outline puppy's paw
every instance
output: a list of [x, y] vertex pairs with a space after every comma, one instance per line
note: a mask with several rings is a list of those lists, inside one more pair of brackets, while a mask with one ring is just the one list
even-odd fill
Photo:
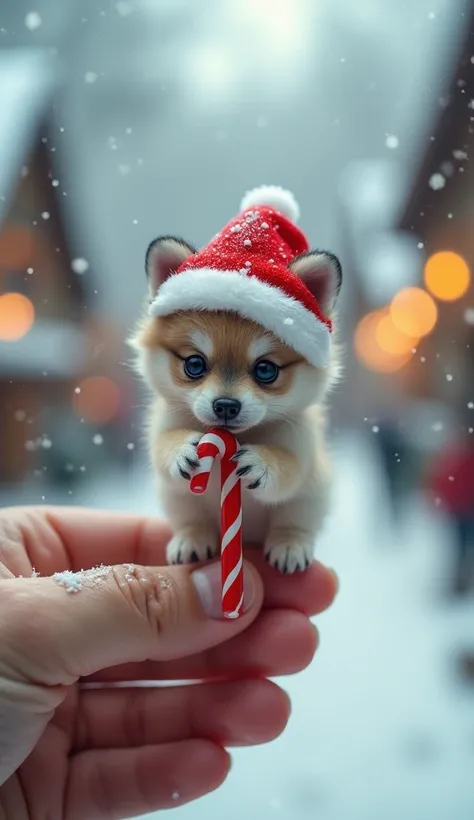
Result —
[[219, 553], [219, 543], [217, 534], [211, 527], [196, 524], [195, 526], [189, 526], [177, 532], [168, 544], [167, 549], [167, 560], [168, 564], [183, 564], [207, 560], [212, 558]]
[[238, 450], [233, 459], [238, 465], [236, 473], [242, 481], [244, 486], [249, 490], [264, 490], [274, 485], [274, 476], [271, 468], [265, 461], [262, 456], [261, 448], [253, 445], [248, 445]]
[[265, 543], [264, 554], [267, 561], [275, 568], [284, 574], [291, 574], [299, 571], [303, 571], [309, 567], [312, 561], [314, 552], [314, 543], [309, 534], [297, 529], [280, 529], [270, 533]]
[[182, 478], [189, 481], [199, 465], [199, 460], [197, 454], [197, 448], [201, 436], [197, 433], [190, 433], [184, 443], [175, 449], [171, 457], [169, 468], [170, 475], [174, 478]]

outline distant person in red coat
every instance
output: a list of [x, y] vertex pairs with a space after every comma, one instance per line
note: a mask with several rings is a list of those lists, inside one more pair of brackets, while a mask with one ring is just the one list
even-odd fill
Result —
[[439, 454], [433, 466], [428, 486], [434, 495], [436, 505], [449, 516], [455, 533], [456, 545], [456, 563], [453, 581], [453, 592], [458, 595], [466, 593], [474, 584], [474, 434], [468, 434], [465, 438], [449, 446]]

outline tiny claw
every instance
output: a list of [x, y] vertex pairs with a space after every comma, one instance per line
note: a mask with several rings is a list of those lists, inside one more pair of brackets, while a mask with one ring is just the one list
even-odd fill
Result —
[[208, 560], [211, 560], [213, 556], [213, 555], [211, 547], [208, 546], [207, 549], [207, 556]]
[[187, 480], [190, 480], [191, 477], [189, 473], [181, 467], [179, 467], [179, 472], [182, 477]]
[[185, 459], [186, 463], [193, 469], [197, 468], [199, 465], [199, 461], [197, 460], [192, 459], [186, 456]]
[[[247, 489], [251, 490], [256, 489], [260, 486], [261, 482], [261, 479], [257, 479], [256, 481], [251, 484], [249, 484]], [[239, 473], [239, 471], [237, 471], [237, 476]]]
[[191, 555], [190, 556], [190, 562], [193, 563], [197, 562], [199, 561], [199, 557], [195, 551], [192, 551]]
[[247, 452], [248, 451], [244, 448], [239, 448], [236, 452], [231, 458], [230, 460], [235, 461], [237, 461], [241, 456]]
[[250, 472], [252, 468], [249, 464], [236, 470], [236, 475], [240, 477], [244, 476]]

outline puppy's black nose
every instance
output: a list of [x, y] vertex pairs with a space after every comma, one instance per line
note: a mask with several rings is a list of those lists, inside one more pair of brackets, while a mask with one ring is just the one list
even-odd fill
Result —
[[223, 398], [218, 398], [213, 403], [213, 409], [215, 414], [219, 420], [225, 423], [235, 420], [241, 411], [241, 404], [237, 399]]

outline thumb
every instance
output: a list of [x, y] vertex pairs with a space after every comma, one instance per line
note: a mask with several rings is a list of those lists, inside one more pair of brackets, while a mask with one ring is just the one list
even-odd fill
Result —
[[7, 664], [39, 683], [51, 685], [67, 684], [106, 667], [146, 660], [167, 660], [198, 653], [231, 638], [246, 629], [257, 616], [263, 601], [263, 584], [255, 568], [244, 562], [244, 611], [239, 619], [224, 620], [221, 609], [221, 588], [220, 561], [194, 568], [190, 566], [155, 568], [127, 564], [89, 570], [78, 573], [68, 572], [45, 578], [17, 578], [0, 581], [0, 653]]

